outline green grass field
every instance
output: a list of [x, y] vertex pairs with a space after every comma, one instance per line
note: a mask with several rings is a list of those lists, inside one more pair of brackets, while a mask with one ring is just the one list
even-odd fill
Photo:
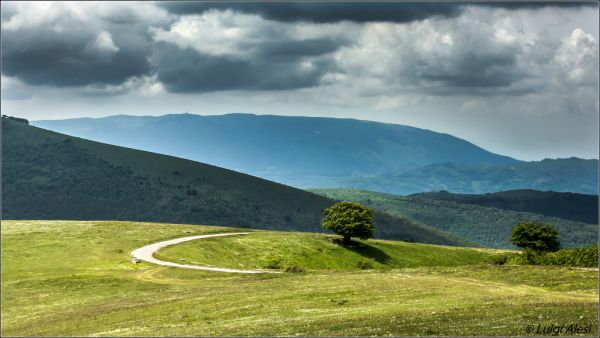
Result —
[[299, 267], [310, 270], [319, 269], [332, 270], [366, 268], [370, 266], [376, 269], [435, 266], [454, 266], [469, 265], [484, 262], [493, 262], [493, 258], [500, 255], [502, 251], [493, 249], [479, 249], [410, 243], [394, 241], [376, 240], [361, 241], [355, 240], [350, 247], [341, 246], [334, 241], [340, 236], [312, 233], [259, 231], [249, 235], [224, 238], [210, 238], [184, 243], [161, 250], [156, 256], [166, 261], [183, 262], [187, 264], [200, 264], [223, 267], [251, 269], [258, 268], [269, 268], [277, 266], [282, 269], [288, 267]]
[[[240, 231], [234, 228], [126, 222], [29, 221], [2, 221], [2, 335], [277, 335], [526, 335], [526, 325], [576, 324], [592, 326], [592, 334], [597, 334], [598, 270], [590, 269], [538, 266], [498, 266], [487, 263], [496, 251], [454, 248], [383, 241], [366, 241], [367, 245], [391, 257], [383, 264], [374, 259], [374, 269], [362, 270], [353, 266], [371, 252], [347, 251], [328, 241], [326, 236], [314, 234], [259, 232], [243, 237], [232, 237], [191, 242], [165, 249], [158, 255], [177, 261], [181, 259], [219, 266], [261, 266], [267, 260], [280, 255], [283, 263], [305, 266], [308, 272], [252, 275], [230, 274], [161, 267], [144, 263], [135, 265], [130, 262], [129, 252], [146, 244], [166, 239], [204, 233]], [[221, 255], [208, 253], [210, 248], [221, 250]], [[288, 251], [282, 243], [290, 244]]]

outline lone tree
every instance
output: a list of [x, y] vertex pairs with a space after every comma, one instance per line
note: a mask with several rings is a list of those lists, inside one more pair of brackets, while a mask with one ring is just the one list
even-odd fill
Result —
[[512, 231], [511, 240], [512, 244], [527, 250], [542, 251], [556, 251], [561, 247], [558, 238], [559, 234], [551, 225], [533, 222], [522, 222], [515, 226]]
[[343, 236], [343, 244], [349, 244], [351, 240], [351, 237], [357, 237], [361, 239], [373, 238], [373, 221], [370, 209], [358, 203], [352, 202], [339, 202], [324, 210], [324, 218], [322, 221], [323, 228], [328, 229], [342, 236]]

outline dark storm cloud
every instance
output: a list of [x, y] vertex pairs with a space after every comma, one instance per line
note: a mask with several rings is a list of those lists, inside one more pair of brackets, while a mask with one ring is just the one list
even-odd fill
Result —
[[168, 91], [181, 93], [198, 92], [210, 92], [228, 90], [281, 90], [301, 88], [316, 86], [327, 69], [331, 64], [325, 60], [314, 61], [309, 69], [303, 65], [300, 59], [288, 59], [281, 61], [275, 61], [271, 59], [258, 58], [249, 60], [241, 60], [231, 59], [227, 57], [206, 55], [191, 48], [182, 49], [172, 44], [160, 42], [157, 45], [152, 59], [156, 67], [156, 74], [158, 79]]
[[421, 20], [434, 16], [449, 17], [459, 16], [465, 6], [479, 6], [496, 7], [508, 9], [521, 9], [528, 8], [532, 9], [546, 7], [570, 7], [597, 6], [596, 2], [498, 2], [466, 3], [446, 3], [442, 2], [424, 3], [388, 2], [271, 2], [263, 3], [239, 2], [187, 2], [175, 1], [173, 2], [162, 2], [158, 4], [173, 13], [182, 15], [191, 14], [199, 14], [212, 9], [217, 10], [233, 10], [238, 12], [259, 15], [266, 19], [286, 22], [301, 21], [320, 23], [329, 23], [342, 21], [365, 22], [393, 22], [402, 23]]
[[40, 4], [32, 2], [10, 3], [2, 2], [2, 75], [17, 78], [28, 85], [44, 85], [58, 87], [95, 86], [118, 85], [133, 77], [147, 75], [151, 70], [148, 58], [151, 51], [152, 39], [148, 31], [148, 26], [163, 27], [168, 24], [165, 11], [144, 3], [131, 6], [125, 3], [117, 3], [110, 6], [87, 3], [52, 3]]
[[537, 2], [526, 1], [516, 2], [490, 2], [472, 3], [471, 5], [483, 6], [499, 8], [512, 9], [516, 10], [521, 9], [534, 9], [551, 7], [560, 8], [588, 7], [597, 7], [598, 5], [597, 1], [567, 1], [561, 2], [557, 1]]
[[460, 14], [461, 7], [453, 4], [435, 3], [400, 3], [386, 2], [372, 3], [300, 2], [282, 2], [260, 3], [230, 2], [162, 2], [159, 4], [173, 13], [184, 15], [189, 14], [198, 14], [212, 9], [217, 10], [233, 10], [239, 12], [259, 15], [266, 19], [280, 21], [305, 21], [319, 23], [328, 23], [346, 20], [356, 22], [374, 22], [378, 21], [399, 22], [409, 22], [435, 16], [454, 17]]
[[346, 43], [345, 39], [316, 38], [314, 39], [309, 39], [298, 41], [277, 41], [265, 44], [261, 49], [261, 54], [265, 57], [269, 57], [280, 58], [284, 57], [291, 58], [297, 58], [305, 56], [314, 56], [326, 54], [336, 50]]
[[430, 81], [439, 82], [441, 85], [449, 87], [499, 87], [508, 86], [526, 76], [526, 74], [515, 70], [515, 64], [516, 58], [515, 54], [509, 53], [490, 55], [485, 55], [469, 52], [457, 58], [450, 69], [440, 69], [437, 67], [425, 67], [416, 70], [416, 75], [420, 78]]
[[71, 86], [79, 86], [96, 83], [103, 84], [120, 84], [130, 77], [145, 74], [151, 69], [146, 57], [148, 50], [148, 44], [142, 37], [132, 34], [112, 35], [114, 50], [105, 50], [99, 49], [94, 45], [99, 37], [96, 32], [83, 30], [58, 32], [51, 30], [37, 29], [35, 30], [20, 30], [17, 35], [3, 33], [2, 60], [2, 71], [4, 75], [16, 77], [29, 84], [38, 85], [48, 85], [60, 87]]

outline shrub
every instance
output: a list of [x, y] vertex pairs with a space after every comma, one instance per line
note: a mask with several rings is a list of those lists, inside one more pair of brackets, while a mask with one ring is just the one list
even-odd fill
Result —
[[582, 248], [565, 249], [543, 255], [539, 260], [539, 264], [550, 265], [561, 265], [585, 267], [598, 267], [598, 245], [593, 245], [593, 246]]
[[504, 255], [500, 255], [502, 256], [497, 256], [493, 258], [493, 261], [495, 265], [502, 265], [506, 264], [507, 260], [508, 260], [508, 256]]
[[367, 259], [361, 259], [361, 260], [357, 262], [357, 267], [363, 270], [373, 269], [373, 265], [371, 261]]
[[303, 268], [296, 266], [290, 266], [285, 269], [285, 272], [292, 273], [301, 273], [305, 271]]
[[523, 254], [512, 257], [507, 261], [511, 264], [526, 265], [524, 264], [539, 265], [558, 265], [584, 267], [598, 267], [598, 244], [592, 246], [581, 248], [564, 249], [554, 252], [538, 252], [530, 250], [525, 250]]
[[281, 259], [273, 258], [272, 258], [267, 261], [267, 263], [262, 267], [266, 268], [271, 269], [280, 269], [281, 267]]

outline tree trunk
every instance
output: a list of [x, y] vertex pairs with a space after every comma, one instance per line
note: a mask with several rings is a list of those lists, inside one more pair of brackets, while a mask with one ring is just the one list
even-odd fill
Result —
[[343, 238], [343, 244], [347, 245], [350, 244], [351, 240], [351, 237], [348, 235], [344, 235]]

